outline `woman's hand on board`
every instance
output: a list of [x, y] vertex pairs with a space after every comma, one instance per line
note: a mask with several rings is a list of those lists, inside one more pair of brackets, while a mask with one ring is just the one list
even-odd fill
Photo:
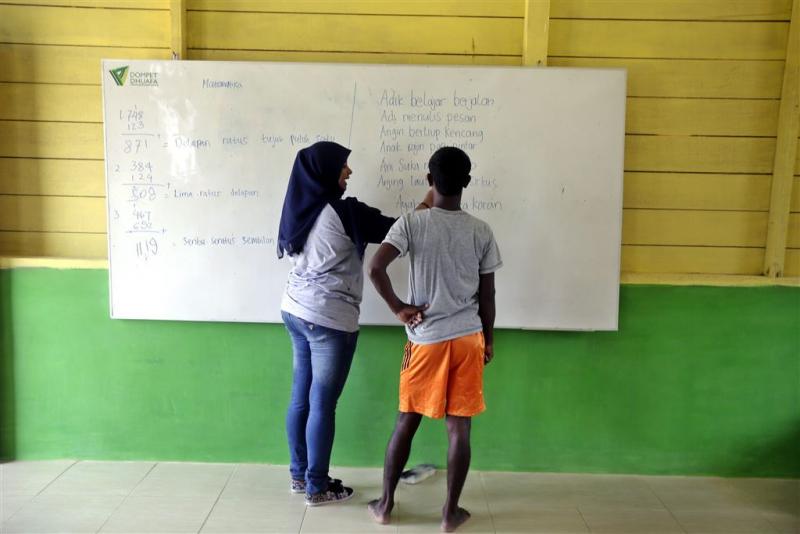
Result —
[[433, 206], [434, 202], [434, 188], [431, 186], [424, 197], [422, 202], [428, 206], [429, 208]]

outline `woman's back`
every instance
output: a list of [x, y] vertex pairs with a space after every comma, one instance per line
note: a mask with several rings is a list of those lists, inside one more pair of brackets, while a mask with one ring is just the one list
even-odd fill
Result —
[[310, 322], [338, 330], [352, 332], [358, 330], [359, 309], [363, 290], [363, 274], [362, 261], [354, 243], [348, 235], [339, 216], [331, 206], [327, 205], [320, 213], [309, 234], [302, 252], [289, 256], [293, 266], [290, 272], [281, 305], [281, 309]]

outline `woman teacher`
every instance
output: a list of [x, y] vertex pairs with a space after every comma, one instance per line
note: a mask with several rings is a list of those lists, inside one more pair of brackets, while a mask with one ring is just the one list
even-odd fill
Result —
[[368, 243], [380, 243], [395, 220], [353, 197], [342, 198], [352, 171], [346, 162], [351, 151], [335, 142], [317, 142], [297, 153], [281, 214], [278, 244], [278, 256], [288, 255], [292, 265], [281, 304], [282, 316], [293, 345], [293, 383], [286, 424], [290, 455], [291, 492], [306, 494], [306, 504], [313, 506], [344, 501], [353, 496], [353, 489], [328, 476], [335, 426], [335, 409], [349, 372], [359, 332], [359, 311], [363, 287], [363, 256]]

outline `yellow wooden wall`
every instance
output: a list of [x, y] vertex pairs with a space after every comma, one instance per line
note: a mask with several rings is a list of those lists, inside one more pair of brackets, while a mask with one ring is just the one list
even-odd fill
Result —
[[[626, 67], [629, 74], [624, 198], [623, 271], [642, 272], [760, 274], [763, 267], [778, 112], [792, 1], [766, 0], [626, 1], [552, 0], [548, 64], [562, 66]], [[786, 274], [797, 276], [800, 270], [800, 187], [794, 188]]]
[[[626, 67], [629, 75], [623, 232], [623, 271], [634, 273], [762, 274], [778, 113], [792, 0], [551, 0], [547, 63], [552, 66]], [[0, 0], [0, 256], [104, 258], [106, 254], [100, 67], [100, 58], [170, 58], [170, 0]], [[501, 65], [522, 64], [525, 0], [186, 0], [186, 33], [187, 59]], [[800, 177], [794, 177], [785, 275], [800, 276]]]

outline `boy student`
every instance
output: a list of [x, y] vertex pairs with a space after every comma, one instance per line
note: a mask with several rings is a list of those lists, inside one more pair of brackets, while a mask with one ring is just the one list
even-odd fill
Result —
[[[394, 223], [370, 264], [369, 275], [376, 288], [399, 320], [405, 324], [408, 337], [400, 375], [399, 412], [395, 428], [388, 444], [385, 459], [382, 497], [369, 503], [370, 514], [379, 523], [388, 524], [394, 503], [394, 493], [401, 473], [408, 459], [412, 440], [423, 415], [433, 418], [446, 417], [449, 441], [447, 479], [447, 498], [443, 508], [442, 531], [451, 532], [468, 519], [471, 514], [457, 505], [470, 464], [470, 437], [471, 417], [485, 410], [482, 388], [483, 367], [493, 358], [493, 328], [495, 316], [494, 273], [502, 264], [499, 250], [489, 225], [460, 209], [462, 191], [470, 182], [471, 161], [461, 149], [443, 146], [430, 158], [428, 179], [433, 185], [432, 207], [422, 203], [415, 212], [406, 214]], [[410, 257], [409, 302], [403, 302], [396, 296], [387, 273], [387, 266], [399, 256], [406, 254]]]

